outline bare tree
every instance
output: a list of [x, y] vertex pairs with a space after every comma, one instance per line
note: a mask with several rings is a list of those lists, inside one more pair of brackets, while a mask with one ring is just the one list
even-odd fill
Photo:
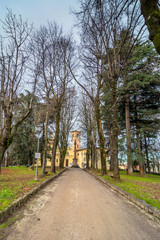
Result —
[[68, 144], [68, 140], [69, 134], [74, 123], [74, 121], [75, 115], [74, 117], [75, 109], [75, 101], [76, 93], [73, 87], [72, 88], [68, 88], [66, 92], [65, 100], [62, 106], [61, 113], [60, 125], [59, 138], [59, 143], [60, 159], [60, 168], [63, 168], [64, 166], [64, 160], [66, 155]]
[[91, 149], [90, 145], [91, 135], [92, 128], [91, 127], [91, 104], [89, 102], [90, 99], [86, 99], [88, 98], [84, 96], [86, 95], [82, 95], [82, 102], [81, 100], [82, 108], [80, 109], [81, 113], [80, 111], [80, 117], [81, 127], [83, 130], [86, 136], [87, 149], [86, 152], [86, 168], [89, 169], [89, 160], [91, 153]]
[[[83, 37], [88, 36], [87, 40], [89, 41], [88, 48], [93, 56], [97, 57], [97, 62], [99, 66], [97, 69], [97, 74], [100, 84], [97, 88], [100, 96], [100, 89], [101, 85], [105, 82], [109, 83], [112, 97], [112, 117], [113, 115], [112, 123], [113, 121], [111, 137], [112, 141], [112, 148], [113, 170], [114, 178], [119, 180], [118, 161], [118, 136], [119, 132], [118, 125], [118, 114], [117, 110], [118, 98], [118, 93], [117, 91], [121, 75], [121, 71], [124, 67], [135, 43], [141, 37], [143, 33], [143, 23], [142, 19], [140, 15], [138, 1], [131, 2], [127, 9], [123, 7], [124, 1], [113, 1], [101, 0], [97, 1], [93, 0], [85, 0], [81, 2], [81, 11], [76, 13], [79, 22], [82, 27], [82, 33]], [[126, 58], [122, 60], [123, 48], [128, 40], [128, 35], [130, 35], [133, 41], [131, 45], [126, 54]], [[120, 36], [123, 30], [125, 30], [125, 35], [121, 39]], [[98, 104], [100, 107], [100, 98], [96, 102], [98, 110]], [[100, 120], [100, 112], [95, 111]], [[105, 138], [104, 137], [99, 137], [100, 141]], [[94, 49], [93, 46], [93, 39], [94, 41]]]
[[[140, 1], [134, 0], [121, 0], [119, 6], [119, 11], [117, 15], [118, 16], [120, 16], [122, 12], [126, 10], [127, 9], [129, 9], [132, 4], [136, 4], [138, 1], [140, 6], [139, 9], [140, 9], [145, 21], [145, 23], [148, 29], [149, 33], [149, 38], [153, 43], [158, 53], [160, 54], [160, 43], [159, 39], [160, 23], [160, 12], [159, 7], [160, 5], [159, 0], [138, 0]], [[98, 1], [96, 2], [101, 2], [99, 1]], [[134, 15], [133, 16], [134, 18]]]
[[[5, 36], [0, 38], [0, 78], [1, 82], [0, 87], [0, 125], [0, 165], [1, 165], [5, 151], [10, 145], [16, 132], [18, 127], [24, 120], [30, 112], [32, 108], [32, 104], [33, 92], [30, 104], [26, 107], [26, 111], [22, 116], [19, 112], [19, 118], [16, 122], [13, 121], [14, 109], [18, 102], [18, 95], [21, 87], [24, 83], [23, 78], [27, 65], [26, 64], [28, 60], [27, 45], [29, 38], [31, 33], [32, 27], [28, 25], [27, 21], [23, 21], [21, 16], [17, 17], [13, 14], [11, 10], [7, 10], [6, 16], [4, 21], [2, 21]], [[35, 90], [35, 83], [34, 88], [33, 93]]]
[[82, 30], [81, 36], [82, 42], [81, 40], [80, 51], [80, 58], [82, 63], [82, 67], [83, 71], [81, 79], [84, 79], [81, 81], [79, 80], [71, 70], [71, 72], [75, 81], [79, 84], [88, 96], [90, 99], [94, 107], [95, 116], [99, 139], [100, 151], [102, 171], [102, 175], [106, 175], [106, 172], [105, 149], [104, 151], [105, 140], [102, 126], [100, 109], [101, 101], [100, 102], [101, 91], [104, 81], [104, 79], [102, 75], [103, 70], [103, 63], [102, 59], [103, 51], [103, 45], [102, 38], [98, 36], [100, 35], [98, 33], [95, 25], [90, 26], [87, 22], [85, 22], [83, 17], [82, 15], [82, 20], [80, 16], [80, 18]]
[[52, 155], [51, 170], [53, 172], [55, 172], [55, 165], [56, 151], [59, 141], [59, 126], [60, 122], [62, 105], [64, 104], [65, 99], [67, 92], [67, 87], [68, 89], [70, 81], [72, 80], [70, 71], [68, 65], [72, 65], [73, 58], [74, 54], [74, 50], [73, 43], [71, 39], [71, 36], [60, 36], [60, 37], [57, 42], [57, 59], [56, 68], [57, 66], [56, 72], [56, 76], [54, 86], [52, 89], [52, 93], [54, 98], [55, 104], [55, 116], [56, 114], [55, 121], [56, 128], [55, 135], [53, 149]]
[[83, 93], [82, 96], [81, 105], [82, 107], [78, 110], [80, 111], [79, 116], [79, 120], [81, 123], [81, 128], [84, 133], [84, 135], [86, 139], [87, 150], [86, 153], [86, 159], [87, 163], [86, 167], [89, 168], [89, 161], [91, 157], [91, 168], [95, 169], [96, 165], [96, 141], [97, 129], [97, 125], [95, 115], [95, 111], [94, 106], [92, 102], [88, 96]]
[[[40, 29], [35, 32], [32, 38], [32, 41], [30, 47], [32, 55], [33, 66], [32, 69], [31, 69], [33, 73], [37, 73], [38, 79], [38, 91], [41, 97], [41, 101], [43, 102], [46, 109], [45, 110], [44, 131], [44, 142], [42, 168], [42, 173], [43, 177], [45, 175], [46, 159], [47, 155], [48, 135], [48, 124], [50, 112], [49, 113], [50, 108], [51, 98], [51, 92], [52, 84], [50, 80], [50, 76], [48, 76], [49, 69], [48, 65], [48, 45], [50, 44], [48, 41], [48, 30], [45, 26], [41, 26]], [[39, 114], [38, 117], [39, 119]]]
[[45, 175], [45, 167], [47, 146], [48, 124], [50, 112], [50, 107], [52, 107], [52, 112], [54, 112], [54, 121], [55, 127], [54, 140], [52, 152], [51, 169], [52, 172], [55, 172], [55, 164], [56, 150], [58, 145], [59, 139], [59, 128], [61, 113], [62, 106], [65, 100], [65, 96], [68, 85], [71, 80], [70, 72], [68, 68], [68, 63], [72, 62], [74, 48], [71, 40], [71, 36], [64, 36], [61, 27], [60, 29], [56, 23], [49, 22], [47, 27], [43, 26], [35, 33], [34, 37], [34, 41], [32, 47], [34, 54], [37, 58], [35, 69], [38, 69], [39, 83], [39, 87], [41, 94], [45, 100], [47, 104], [46, 114], [45, 129], [45, 145], [43, 163], [43, 167], [42, 171]]

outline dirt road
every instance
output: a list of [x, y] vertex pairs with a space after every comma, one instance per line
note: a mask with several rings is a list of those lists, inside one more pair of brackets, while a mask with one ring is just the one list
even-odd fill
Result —
[[144, 240], [159, 240], [160, 236], [159, 225], [129, 202], [103, 185], [81, 169], [69, 169], [63, 173], [63, 174], [35, 196], [32, 200], [27, 203], [23, 209], [18, 212], [17, 217], [17, 221], [7, 230], [5, 239], [10, 240]]

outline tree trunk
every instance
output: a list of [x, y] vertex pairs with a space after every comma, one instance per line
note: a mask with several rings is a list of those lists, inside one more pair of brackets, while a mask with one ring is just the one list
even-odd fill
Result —
[[113, 161], [113, 153], [112, 148], [113, 150], [112, 141], [112, 134], [111, 131], [109, 135], [110, 141], [110, 171], [113, 171], [113, 164], [114, 166]]
[[[40, 147], [40, 152], [43, 152], [44, 151], [45, 139], [45, 124], [43, 121], [42, 130], [42, 135]], [[43, 154], [41, 154], [41, 169], [43, 166]]]
[[96, 163], [95, 165], [96, 155], [96, 147], [94, 141], [95, 140], [92, 140], [91, 147], [91, 166], [94, 170], [96, 166], [95, 167]]
[[56, 126], [55, 137], [53, 147], [52, 153], [51, 168], [51, 172], [55, 172], [54, 173], [56, 172], [55, 165], [56, 152], [59, 140], [59, 130], [60, 114], [60, 109], [57, 110], [56, 119]]
[[12, 142], [13, 140], [13, 136], [11, 134], [11, 129], [12, 131], [11, 124], [12, 118], [12, 114], [9, 114], [6, 118], [5, 126], [4, 128], [4, 132], [2, 136], [0, 136], [0, 167], [3, 161], [5, 152], [8, 148]]
[[105, 151], [104, 149], [105, 141], [105, 140], [102, 127], [100, 115], [100, 110], [99, 101], [97, 101], [95, 105], [96, 115], [97, 124], [98, 130], [99, 140], [100, 150], [101, 164], [102, 172], [102, 176], [107, 174], [106, 167]]
[[153, 173], [155, 173], [155, 160], [153, 156]]
[[3, 110], [1, 104], [0, 106], [0, 136], [2, 136], [3, 122]]
[[89, 134], [87, 130], [87, 146], [86, 157], [86, 161], [87, 163], [86, 168], [89, 169], [89, 163], [90, 151], [90, 147]]
[[143, 176], [144, 174], [142, 160], [142, 154], [140, 144], [139, 130], [140, 131], [139, 127], [138, 118], [136, 106], [136, 96], [134, 96], [134, 107], [135, 117], [136, 125], [135, 123], [136, 127], [136, 131], [137, 143], [138, 155], [139, 171], [140, 175]]
[[[62, 169], [64, 168], [64, 163], [65, 157], [67, 150], [67, 145], [63, 145], [62, 149], [60, 149], [60, 166], [59, 164], [61, 170]], [[64, 143], [61, 143], [61, 147], [62, 145]]]
[[[6, 160], [4, 157], [4, 161], [6, 162], [6, 167], [9, 167], [10, 161], [9, 157], [8, 156]], [[20, 164], [19, 165], [20, 167]]]
[[160, 30], [160, 12], [158, 4], [159, 4], [158, 0], [140, 0], [141, 4], [141, 12], [144, 17], [146, 25], [147, 25], [149, 33], [149, 38], [153, 43], [158, 53], [160, 54], [160, 38], [159, 34]]
[[132, 163], [132, 158], [131, 143], [130, 128], [130, 121], [129, 106], [129, 94], [126, 95], [125, 111], [126, 126], [126, 130], [127, 146], [127, 161], [128, 169], [128, 173], [130, 176], [133, 172]]
[[28, 110], [26, 114], [22, 116], [20, 120], [18, 121], [12, 126], [12, 121], [13, 113], [12, 115], [13, 107], [11, 101], [8, 107], [7, 105], [7, 108], [4, 114], [5, 115], [4, 124], [4, 129], [3, 134], [0, 132], [1, 133], [0, 138], [0, 166], [1, 166], [3, 159], [5, 151], [6, 151], [11, 144], [13, 140], [14, 135], [15, 135], [19, 125], [25, 120], [31, 111], [31, 108]]
[[92, 168], [95, 169], [96, 167], [96, 123], [94, 120], [93, 124], [93, 128], [92, 126], [93, 130], [92, 136], [91, 147], [91, 156]]
[[92, 144], [93, 146], [92, 139], [90, 145], [90, 149], [91, 153], [90, 151], [91, 159], [91, 168], [94, 169], [93, 164], [92, 158], [93, 156], [93, 152], [91, 151], [93, 151], [92, 147], [93, 149]]
[[138, 152], [138, 156], [139, 160], [138, 158], [139, 166], [139, 172], [141, 176], [144, 176], [144, 171], [142, 159], [142, 154], [140, 144], [139, 130], [138, 126], [136, 126], [137, 130], [136, 128], [137, 143]]
[[49, 114], [48, 110], [47, 110], [45, 122], [44, 136], [45, 140], [43, 152], [43, 156], [42, 171], [42, 175], [44, 178], [45, 174], [46, 162], [47, 152], [48, 138], [48, 124]]
[[147, 140], [145, 135], [144, 133], [145, 147], [146, 155], [147, 163], [148, 173], [150, 173], [150, 167], [149, 160], [148, 151], [148, 147]]
[[145, 163], [144, 157], [143, 154], [143, 145], [142, 140], [142, 136], [140, 133], [140, 144], [141, 152], [142, 160], [143, 174], [144, 176], [146, 174]]
[[1, 172], [1, 167], [4, 156], [5, 150], [6, 152], [7, 147], [3, 146], [0, 146], [0, 174]]
[[112, 108], [113, 114], [113, 124], [112, 141], [112, 145], [113, 161], [113, 176], [115, 180], [120, 180], [118, 164], [118, 120], [117, 103], [117, 96], [116, 85], [117, 80], [115, 79], [113, 79], [112, 88], [112, 92], [113, 104]]
[[97, 153], [98, 155], [97, 150], [96, 148], [96, 150], [96, 154], [95, 158], [96, 170], [98, 170], [98, 160]]
[[30, 148], [29, 150], [28, 159], [28, 163], [26, 164], [30, 165], [33, 158], [32, 152]]
[[64, 168], [63, 167], [63, 155], [64, 154], [60, 153], [60, 158], [59, 162], [60, 160], [59, 165], [60, 169]]
[[60, 154], [60, 164], [59, 165], [60, 169], [63, 169], [64, 167], [64, 163], [65, 155], [62, 151]]
[[30, 165], [31, 161], [30, 160], [30, 156], [28, 159], [28, 163], [26, 164]]

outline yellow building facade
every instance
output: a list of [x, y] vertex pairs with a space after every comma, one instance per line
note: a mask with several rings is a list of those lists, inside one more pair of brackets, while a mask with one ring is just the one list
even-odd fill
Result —
[[[74, 154], [74, 143], [76, 139], [76, 153], [77, 163], [81, 169], [86, 167], [86, 156], [87, 148], [81, 148], [81, 132], [76, 130], [71, 132], [71, 139], [70, 146], [67, 147], [67, 150], [64, 162], [64, 167], [71, 167], [73, 162]], [[48, 149], [49, 149], [47, 154], [48, 156], [49, 154], [50, 158], [47, 158], [47, 164], [46, 162], [47, 167], [49, 167], [51, 166], [51, 157], [52, 153], [51, 148], [52, 150], [54, 140], [53, 139], [51, 134], [49, 141], [48, 142]], [[100, 152], [99, 148], [97, 148], [96, 151], [96, 167], [99, 169], [101, 169]], [[60, 153], [58, 148], [57, 147], [56, 156], [56, 163], [55, 163], [57, 168], [59, 167], [60, 161], [59, 163], [60, 157]], [[109, 168], [108, 157], [106, 155], [106, 164], [108, 170]], [[91, 157], [89, 161], [89, 165], [91, 168]]]

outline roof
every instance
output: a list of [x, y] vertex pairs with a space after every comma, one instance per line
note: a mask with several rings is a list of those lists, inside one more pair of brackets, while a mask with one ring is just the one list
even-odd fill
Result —
[[80, 151], [88, 149], [86, 148], [79, 148], [81, 149], [76, 149], [76, 151]]
[[[76, 149], [76, 151], [88, 150], [86, 149], [88, 148], [79, 148], [81, 149]], [[103, 149], [106, 151], [108, 151], [108, 149], [106, 148]], [[100, 147], [96, 147], [96, 149], [100, 149]]]
[[72, 130], [74, 131], [70, 131], [72, 132], [70, 133], [75, 132], [81, 133], [81, 132], [77, 130]]

